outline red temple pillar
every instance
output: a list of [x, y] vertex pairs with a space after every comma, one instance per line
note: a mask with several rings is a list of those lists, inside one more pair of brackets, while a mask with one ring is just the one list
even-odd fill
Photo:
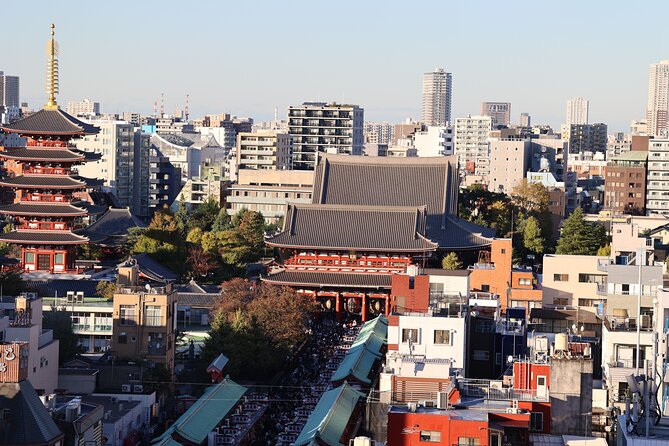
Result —
[[339, 320], [341, 319], [341, 314], [342, 310], [341, 305], [341, 298], [340, 293], [336, 293], [335, 296], [335, 303], [336, 319]]
[[366, 322], [368, 317], [367, 297], [367, 293], [363, 293], [362, 298], [362, 307], [361, 312], [362, 318], [362, 322]]
[[385, 306], [384, 313], [385, 311], [385, 316], [388, 317], [390, 310], [390, 296], [388, 295], [386, 295], [385, 300]]

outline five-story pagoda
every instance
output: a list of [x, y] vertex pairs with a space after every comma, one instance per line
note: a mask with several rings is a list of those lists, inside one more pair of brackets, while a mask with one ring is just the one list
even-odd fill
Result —
[[77, 150], [70, 142], [74, 138], [97, 133], [99, 128], [83, 122], [60, 110], [55, 98], [58, 88], [57, 44], [54, 38], [54, 25], [51, 24], [51, 38], [47, 47], [48, 58], [47, 85], [49, 100], [42, 110], [16, 122], [0, 127], [4, 132], [17, 134], [26, 139], [25, 147], [1, 148], [0, 157], [4, 163], [0, 186], [12, 189], [15, 193], [13, 204], [0, 206], [0, 214], [10, 216], [15, 230], [0, 235], [0, 241], [21, 245], [21, 264], [24, 271], [37, 271], [51, 273], [66, 273], [75, 270], [76, 245], [87, 243], [88, 239], [72, 232], [77, 222], [88, 212], [74, 204], [75, 193], [87, 189], [87, 179], [77, 176], [76, 166], [94, 158], [95, 155]]

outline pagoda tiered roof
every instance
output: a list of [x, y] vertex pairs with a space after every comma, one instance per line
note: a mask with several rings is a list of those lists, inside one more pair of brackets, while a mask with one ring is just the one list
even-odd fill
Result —
[[285, 248], [308, 248], [363, 251], [402, 252], [423, 252], [436, 250], [439, 246], [420, 234], [425, 231], [426, 211], [424, 207], [330, 205], [308, 204], [289, 204], [285, 218], [283, 231], [266, 241], [267, 245]]
[[78, 180], [66, 175], [35, 175], [30, 174], [0, 179], [0, 186], [4, 186], [21, 189], [29, 188], [46, 189], [81, 189], [86, 187], [86, 182]]
[[68, 203], [54, 203], [32, 202], [20, 202], [7, 205], [0, 206], [0, 214], [5, 214], [21, 216], [42, 216], [46, 217], [59, 216], [65, 216], [72, 217], [83, 216], [87, 214], [87, 210]]
[[95, 134], [99, 132], [99, 128], [75, 118], [59, 108], [54, 109], [44, 109], [12, 123], [0, 127], [4, 131], [8, 133], [16, 133], [29, 136], [79, 136]]
[[20, 229], [7, 233], [0, 234], [0, 242], [20, 244], [40, 245], [44, 244], [49, 245], [71, 245], [87, 243], [89, 238], [72, 233], [71, 231], [55, 230], [41, 230]]
[[86, 153], [69, 148], [63, 147], [43, 148], [45, 147], [30, 147], [12, 148], [6, 148], [0, 152], [0, 158], [24, 161], [38, 161], [58, 163], [81, 162], [86, 160]]

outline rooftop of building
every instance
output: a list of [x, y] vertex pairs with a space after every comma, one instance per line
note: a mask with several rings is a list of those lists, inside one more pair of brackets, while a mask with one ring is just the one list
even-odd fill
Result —
[[0, 428], [0, 444], [11, 444], [15, 445], [26, 444], [49, 444], [62, 435], [60, 430], [55, 423], [32, 386], [29, 380], [24, 380], [17, 383], [0, 383], [0, 409], [5, 411], [3, 423], [8, 423], [9, 428]]
[[436, 268], [423, 268], [419, 271], [423, 274], [431, 276], [440, 276], [463, 277], [468, 277], [472, 272], [468, 269], [452, 270], [448, 270]]
[[113, 423], [121, 419], [138, 406], [142, 404], [140, 401], [134, 401], [122, 400], [116, 397], [110, 396], [86, 395], [81, 397], [81, 402], [95, 405], [100, 405], [104, 407], [105, 417], [105, 422]]
[[129, 230], [133, 228], [144, 228], [146, 225], [132, 214], [128, 207], [122, 208], [109, 208], [107, 212], [98, 218], [94, 223], [78, 232], [88, 237], [90, 242], [107, 246], [122, 246], [127, 238]]
[[647, 161], [648, 157], [648, 152], [639, 150], [637, 151], [632, 150], [627, 152], [626, 152], [615, 157], [610, 158], [610, 161], [622, 161], [639, 162], [643, 162]]

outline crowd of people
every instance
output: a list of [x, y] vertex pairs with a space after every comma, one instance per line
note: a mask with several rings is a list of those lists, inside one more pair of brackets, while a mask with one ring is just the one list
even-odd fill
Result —
[[281, 385], [272, 389], [267, 416], [268, 423], [264, 433], [265, 444], [283, 446], [292, 444], [301, 432], [307, 420], [323, 393], [331, 389], [330, 378], [345, 355], [346, 351], [357, 335], [360, 328], [356, 322], [342, 322], [329, 319], [312, 322], [310, 338], [295, 357], [292, 371], [286, 374]]

